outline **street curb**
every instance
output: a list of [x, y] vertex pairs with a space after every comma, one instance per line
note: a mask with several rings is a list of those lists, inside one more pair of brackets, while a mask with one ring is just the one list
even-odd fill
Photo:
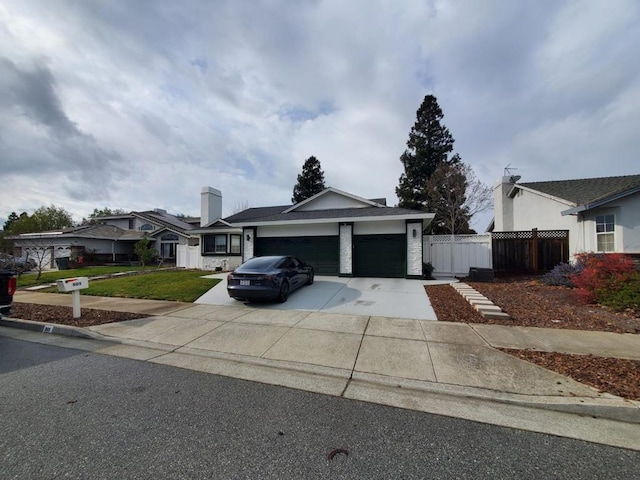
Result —
[[104, 339], [97, 336], [92, 332], [89, 332], [82, 328], [78, 327], [26, 320], [4, 317], [0, 317], [0, 326], [32, 331], [40, 333], [54, 334], [74, 337], [78, 338], [95, 339]]
[[179, 353], [196, 357], [207, 357], [211, 359], [242, 364], [249, 366], [276, 369], [321, 377], [346, 378], [347, 384], [342, 396], [349, 399], [349, 388], [362, 385], [394, 392], [401, 395], [431, 395], [545, 410], [606, 419], [633, 424], [640, 424], [640, 402], [624, 399], [611, 395], [605, 398], [541, 396], [519, 394], [475, 387], [408, 379], [353, 371], [349, 379], [344, 377], [345, 372], [340, 369], [291, 362], [248, 357], [242, 355], [228, 354], [188, 348], [171, 346], [140, 340], [128, 340], [103, 335], [83, 328], [2, 317], [0, 321], [0, 326], [85, 339], [98, 340], [121, 345], [156, 350], [163, 355], [169, 353]]
[[635, 424], [640, 424], [640, 407], [633, 401], [611, 395], [606, 398], [539, 396], [497, 391], [484, 388], [406, 379], [358, 372], [354, 372], [352, 384], [370, 385], [388, 390], [392, 390], [401, 395], [424, 394], [467, 399], [521, 407], [555, 411], [583, 416], [595, 417]]

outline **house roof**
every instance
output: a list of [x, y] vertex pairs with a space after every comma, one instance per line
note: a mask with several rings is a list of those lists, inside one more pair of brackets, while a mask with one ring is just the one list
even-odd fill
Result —
[[591, 209], [627, 195], [640, 191], [640, 175], [630, 175], [626, 176], [605, 177], [569, 180], [519, 183], [514, 187], [520, 186], [546, 194], [572, 203], [574, 207], [562, 212], [563, 215], [575, 213]]
[[145, 211], [141, 212], [132, 212], [132, 214], [141, 218], [159, 223], [164, 226], [169, 227], [182, 233], [183, 233], [194, 228], [194, 225], [186, 222], [175, 216], [162, 211]]
[[224, 219], [234, 226], [253, 226], [263, 224], [279, 224], [292, 222], [297, 223], [309, 222], [314, 223], [326, 221], [359, 221], [390, 219], [408, 219], [431, 220], [435, 214], [401, 208], [384, 206], [380, 204], [374, 206], [349, 208], [338, 208], [318, 210], [290, 211], [291, 205], [250, 208]]
[[138, 231], [126, 230], [116, 226], [99, 224], [93, 225], [85, 225], [49, 231], [23, 234], [10, 237], [12, 239], [19, 240], [23, 240], [47, 238], [85, 238], [115, 240], [127, 240], [136, 241], [142, 238], [146, 232]]

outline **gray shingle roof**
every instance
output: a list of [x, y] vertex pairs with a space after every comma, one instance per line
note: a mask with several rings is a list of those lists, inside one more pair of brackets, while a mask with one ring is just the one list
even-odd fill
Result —
[[194, 225], [187, 223], [179, 218], [167, 213], [163, 213], [154, 211], [146, 211], [142, 212], [133, 212], [140, 216], [149, 220], [155, 221], [167, 227], [172, 227], [178, 230], [182, 233], [189, 230], [193, 229]]
[[629, 176], [606, 177], [568, 180], [520, 183], [516, 184], [559, 198], [569, 201], [577, 205], [588, 204], [635, 188], [640, 187], [640, 175], [627, 175]]
[[352, 208], [343, 208], [319, 210], [299, 211], [294, 211], [286, 213], [281, 213], [292, 206], [289, 205], [272, 207], [252, 208], [226, 218], [225, 221], [232, 223], [265, 222], [293, 221], [298, 220], [333, 219], [338, 220], [342, 218], [363, 218], [381, 216], [393, 216], [426, 213], [420, 211], [394, 207], [374, 207]]

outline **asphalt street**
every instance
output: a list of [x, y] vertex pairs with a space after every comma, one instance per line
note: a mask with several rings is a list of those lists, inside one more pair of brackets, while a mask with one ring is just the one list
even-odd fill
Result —
[[223, 377], [149, 363], [21, 341], [0, 337], [0, 479], [78, 478], [110, 479], [115, 478], [276, 478], [280, 479], [397, 478], [492, 478], [544, 479], [637, 478], [640, 452], [479, 423]]

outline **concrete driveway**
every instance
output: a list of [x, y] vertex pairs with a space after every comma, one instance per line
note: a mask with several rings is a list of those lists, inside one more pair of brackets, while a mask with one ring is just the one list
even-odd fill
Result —
[[347, 278], [328, 276], [316, 276], [313, 285], [303, 287], [292, 293], [286, 303], [267, 302], [251, 303], [244, 303], [230, 298], [227, 293], [226, 274], [213, 274], [206, 278], [222, 278], [221, 282], [198, 299], [195, 303], [211, 305], [242, 306], [252, 309], [296, 310], [367, 316], [376, 316], [424, 320], [437, 320], [436, 316], [427, 296], [422, 281], [418, 280], [374, 278]]

